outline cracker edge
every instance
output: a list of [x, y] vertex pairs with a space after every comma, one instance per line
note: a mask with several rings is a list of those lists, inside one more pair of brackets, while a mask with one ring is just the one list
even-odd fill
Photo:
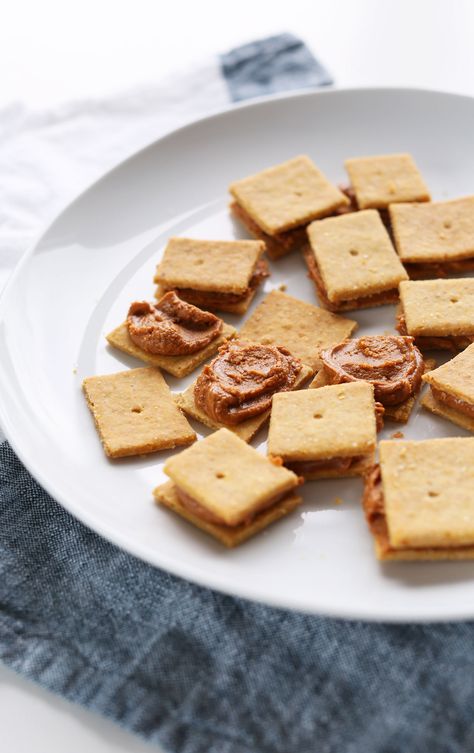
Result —
[[283, 500], [258, 514], [250, 523], [237, 526], [233, 528], [212, 523], [203, 520], [184, 507], [180, 502], [175, 490], [175, 485], [171, 480], [153, 489], [153, 495], [157, 503], [171, 510], [188, 522], [216, 539], [229, 548], [235, 547], [252, 537], [271, 524], [279, 520], [291, 512], [303, 502], [302, 497], [291, 494]]

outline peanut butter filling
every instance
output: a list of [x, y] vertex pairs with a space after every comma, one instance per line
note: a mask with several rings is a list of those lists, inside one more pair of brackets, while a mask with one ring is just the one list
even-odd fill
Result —
[[[452, 351], [456, 353], [463, 350], [469, 346], [474, 340], [474, 336], [415, 336], [414, 340], [417, 346], [423, 350], [435, 350], [439, 349]], [[408, 335], [405, 317], [401, 305], [396, 316], [396, 328], [400, 334], [404, 336]]]
[[232, 212], [257, 239], [264, 241], [271, 255], [278, 256], [291, 252], [302, 245], [306, 240], [306, 235], [305, 226], [286, 231], [272, 236], [265, 232], [237, 201], [233, 201], [230, 206]]
[[271, 496], [255, 509], [249, 512], [240, 520], [232, 524], [227, 523], [222, 517], [206, 508], [193, 497], [176, 485], [176, 493], [182, 505], [190, 512], [206, 522], [225, 526], [232, 528], [237, 526], [250, 524], [259, 513], [275, 505], [293, 493], [293, 490], [287, 491]]
[[234, 425], [260, 414], [270, 408], [273, 393], [292, 390], [302, 369], [302, 364], [300, 360], [292, 356], [286, 348], [237, 341], [227, 343], [220, 347], [216, 358], [206, 366], [196, 382], [194, 390], [195, 404], [214, 421], [227, 425]]
[[180, 298], [193, 305], [201, 307], [218, 308], [222, 304], [232, 305], [240, 303], [246, 299], [261, 283], [266, 278], [270, 275], [269, 269], [266, 260], [259, 259], [255, 267], [246, 290], [241, 293], [230, 293], [214, 291], [207, 291], [188, 288], [175, 288], [176, 292]]
[[304, 257], [308, 270], [308, 275], [315, 285], [318, 296], [321, 302], [329, 311], [336, 312], [341, 310], [349, 304], [352, 304], [354, 308], [367, 308], [373, 306], [395, 303], [399, 300], [398, 288], [395, 288], [383, 291], [367, 296], [362, 296], [349, 299], [345, 299], [338, 302], [333, 302], [329, 300], [326, 288], [323, 280], [315, 257], [308, 245], [304, 249]]
[[375, 400], [386, 406], [397, 405], [403, 402], [419, 390], [424, 369], [423, 358], [412, 337], [387, 336], [377, 335], [346, 340], [331, 348], [321, 352], [321, 358], [325, 372], [329, 378], [331, 384], [363, 380], [373, 384]]
[[220, 334], [223, 324], [222, 320], [213, 315], [183, 301], [171, 290], [163, 296], [156, 304], [145, 302], [135, 302], [131, 304], [127, 318], [127, 324], [129, 335], [133, 342], [146, 352], [163, 355], [175, 356], [193, 353], [200, 350], [206, 346]]
[[474, 405], [443, 390], [431, 385], [431, 391], [434, 398], [439, 402], [446, 405], [451, 408], [472, 418], [474, 418]]
[[297, 474], [302, 476], [306, 476], [315, 473], [328, 471], [333, 472], [344, 473], [348, 471], [365, 458], [363, 455], [349, 457], [338, 457], [326, 459], [301, 461], [285, 462], [285, 466]]

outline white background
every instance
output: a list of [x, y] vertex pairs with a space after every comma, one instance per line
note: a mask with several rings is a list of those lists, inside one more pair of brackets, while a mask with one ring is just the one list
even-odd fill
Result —
[[[381, 85], [408, 85], [474, 94], [474, 4], [468, 0], [295, 0], [239, 0], [236, 4], [217, 0], [70, 0], [14, 1], [3, 4], [0, 31], [0, 110], [14, 105], [39, 109], [70, 100], [92, 99], [144, 85], [152, 85], [174, 71], [190, 69], [194, 62], [252, 39], [288, 30], [302, 37], [332, 73], [338, 86]], [[101, 718], [57, 698], [0, 667], [0, 723], [1, 749], [13, 753], [138, 753], [152, 748]]]

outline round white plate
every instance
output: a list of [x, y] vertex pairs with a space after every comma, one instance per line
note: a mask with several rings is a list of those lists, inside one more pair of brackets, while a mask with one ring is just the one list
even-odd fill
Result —
[[[333, 181], [344, 181], [343, 161], [346, 157], [404, 151], [412, 152], [436, 199], [456, 197], [474, 192], [474, 99], [425, 91], [380, 89], [303, 93], [251, 103], [200, 121], [171, 134], [125, 162], [82, 195], [54, 223], [21, 261], [0, 302], [0, 419], [8, 439], [33, 475], [65, 508], [97, 532], [150, 563], [215, 589], [280, 606], [345, 617], [387, 620], [440, 620], [474, 617], [474, 563], [377, 563], [360, 504], [362, 486], [359, 480], [311, 482], [304, 486], [305, 506], [238, 549], [229, 551], [169, 512], [154, 506], [150, 490], [163, 480], [162, 466], [166, 453], [111, 462], [104, 455], [81, 391], [82, 378], [143, 365], [109, 349], [103, 336], [122, 321], [132, 299], [153, 298], [153, 272], [169, 235], [222, 239], [247, 236], [229, 217], [227, 189], [229, 182], [301, 153], [308, 153]], [[272, 264], [272, 275], [265, 285], [265, 292], [285, 282], [291, 295], [317, 303], [299, 254]], [[401, 427], [407, 438], [461, 435], [465, 432], [418, 409], [406, 427], [388, 423], [384, 438]], [[394, 329], [394, 307], [382, 307], [347, 315], [359, 320], [360, 334]], [[195, 375], [181, 381], [167, 379], [173, 391], [185, 387]], [[255, 445], [264, 450], [262, 431]]]

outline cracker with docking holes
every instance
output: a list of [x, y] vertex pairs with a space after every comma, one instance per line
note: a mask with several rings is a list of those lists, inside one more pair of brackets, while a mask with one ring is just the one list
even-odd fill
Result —
[[[398, 257], [379, 214], [376, 210], [366, 210], [315, 221], [308, 226], [309, 252], [308, 266], [310, 274], [318, 289], [322, 286], [321, 302], [324, 306], [326, 301], [335, 310], [342, 306], [346, 310], [368, 307], [386, 302], [386, 298], [380, 295], [390, 293], [389, 303], [398, 299], [398, 285], [403, 280], [407, 280], [408, 276]], [[317, 269], [318, 275], [313, 274], [313, 264]]]
[[[219, 529], [230, 532], [237, 527], [244, 529], [256, 522], [257, 527], [251, 531], [250, 535], [264, 526], [258, 524], [257, 517], [265, 511], [276, 510], [276, 518], [281, 517], [282, 510], [277, 507], [285, 500], [293, 497], [300, 480], [296, 475], [281, 465], [272, 462], [226, 429], [221, 429], [188, 449], [194, 452], [185, 451], [173, 456], [165, 463], [164, 470], [172, 482], [176, 496], [173, 504], [170, 486], [160, 487], [153, 492], [158, 500], [174, 509], [188, 519], [218, 526], [218, 531], [210, 530], [206, 525], [205, 530], [214, 535], [219, 534]], [[241, 540], [242, 530], [233, 530], [237, 537], [237, 543]], [[268, 524], [275, 518], [271, 515], [263, 524]], [[296, 501], [292, 500], [288, 508], [292, 509]]]
[[174, 237], [169, 240], [161, 260], [157, 267], [154, 281], [158, 284], [156, 295], [159, 299], [167, 290], [176, 290], [180, 298], [200, 307], [225, 311], [238, 314], [245, 313], [259, 286], [265, 277], [269, 274], [266, 262], [260, 258], [265, 250], [265, 244], [260, 240], [212, 241]]
[[351, 335], [358, 325], [355, 321], [338, 316], [316, 306], [302, 301], [277, 290], [272, 290], [255, 309], [244, 324], [239, 335], [243, 340], [270, 345], [284, 346], [295, 356], [299, 358], [315, 372], [320, 364], [319, 354], [321, 350], [337, 343]]
[[339, 207], [349, 204], [347, 197], [334, 185], [329, 181], [308, 156], [302, 155], [235, 182], [228, 188], [236, 201], [264, 232], [271, 236], [305, 224], [316, 218], [329, 215]]
[[308, 479], [361, 475], [373, 462], [376, 439], [376, 428], [374, 390], [372, 385], [362, 381], [323, 387], [317, 390], [305, 390], [293, 393], [278, 393], [273, 399], [268, 440], [268, 452], [270, 456], [281, 457], [286, 466]]
[[158, 367], [178, 378], [182, 378], [192, 372], [202, 363], [216, 353], [219, 346], [236, 335], [235, 328], [225, 323], [218, 337], [202, 349], [194, 353], [184, 355], [170, 356], [148, 353], [134, 343], [130, 337], [126, 322], [121, 325], [108, 334], [106, 338], [110, 345], [125, 353], [153, 366]]
[[196, 435], [186, 419], [174, 402], [172, 395], [160, 371], [151, 367], [130, 370], [107, 375], [87, 377], [83, 382], [83, 390], [106, 454], [112, 458], [134, 455], [139, 455], [189, 444], [195, 441]]
[[423, 264], [466, 261], [474, 257], [474, 195], [457, 199], [419, 204], [395, 204], [390, 207], [390, 219], [396, 247], [401, 260], [405, 263], [416, 265]]
[[398, 202], [426, 202], [430, 200], [430, 194], [420, 173], [411, 155], [403, 153], [347, 159], [344, 163], [354, 191], [359, 209], [385, 209], [391, 204]]
[[418, 441], [381, 442], [379, 448], [385, 510], [390, 542], [393, 549], [416, 548], [445, 549], [455, 547], [474, 546], [474, 438], [444, 438]]
[[430, 336], [445, 337], [474, 335], [474, 278], [460, 278], [462, 279], [410, 281], [401, 282], [399, 288], [402, 311], [405, 319], [407, 334], [415, 337], [422, 336]]

